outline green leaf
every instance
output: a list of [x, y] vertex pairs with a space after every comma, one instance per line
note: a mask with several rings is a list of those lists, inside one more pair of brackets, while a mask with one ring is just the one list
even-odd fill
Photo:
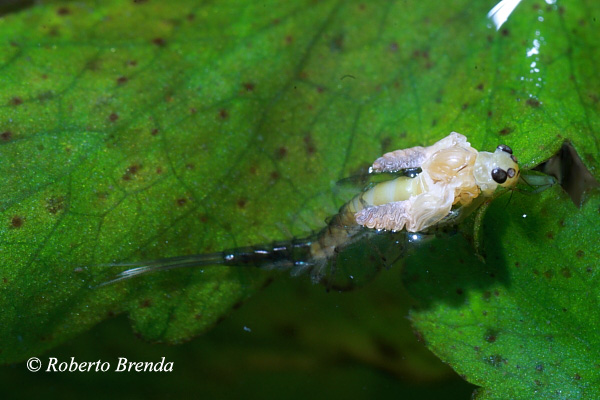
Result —
[[[300, 1], [242, 4], [235, 1], [207, 4], [180, 0], [176, 2], [110, 2], [47, 3], [0, 18], [0, 141], [0, 209], [4, 223], [0, 227], [1, 274], [0, 356], [4, 362], [20, 360], [56, 345], [110, 315], [128, 312], [135, 330], [151, 340], [179, 342], [206, 330], [265, 283], [265, 271], [216, 267], [166, 273], [99, 289], [89, 286], [109, 277], [111, 272], [86, 266], [118, 260], [130, 261], [211, 251], [285, 237], [280, 225], [297, 237], [323, 226], [323, 219], [335, 213], [341, 202], [332, 195], [333, 183], [371, 162], [384, 151], [432, 143], [454, 130], [466, 134], [477, 149], [492, 150], [498, 143], [510, 144], [523, 166], [534, 166], [555, 153], [565, 139], [570, 140], [588, 168], [598, 179], [598, 92], [595, 5], [591, 0], [551, 5], [525, 0], [498, 32], [484, 16], [494, 3], [457, 0], [441, 4], [433, 1], [388, 2]], [[507, 252], [522, 235], [516, 219], [496, 218], [491, 228], [484, 229], [485, 246], [498, 245], [500, 261], [486, 262], [505, 272], [504, 288], [516, 288]], [[440, 351], [438, 346], [451, 346], [449, 333], [439, 345], [413, 312], [413, 319], [435, 352], [474, 382], [489, 387], [496, 385]], [[466, 306], [460, 300], [426, 303], [423, 313], [438, 312], [440, 318]], [[463, 254], [473, 268], [479, 267], [465, 243], [452, 239], [439, 245], [451, 248], [450, 261]], [[546, 196], [513, 201], [534, 205], [529, 216], [550, 225], [557, 214], [540, 215]], [[564, 196], [553, 202], [574, 225], [577, 212]], [[490, 285], [486, 280], [461, 286], [464, 297]], [[441, 289], [433, 284], [421, 290], [427, 300]], [[527, 246], [513, 256], [529, 259], [535, 247]], [[588, 239], [584, 253], [595, 262], [597, 258]], [[500, 213], [497, 203], [487, 221]]]
[[480, 262], [464, 245], [464, 240], [458, 236], [449, 241], [437, 241], [429, 250], [410, 260], [405, 272], [406, 286], [420, 302], [420, 307], [410, 313], [413, 324], [425, 339], [429, 348], [470, 382], [484, 387], [479, 398], [596, 398], [599, 394], [596, 382], [598, 378], [598, 345], [597, 324], [600, 319], [597, 284], [600, 251], [599, 236], [600, 196], [593, 196], [580, 211], [558, 187], [539, 196], [515, 195], [508, 206], [497, 205], [492, 207], [484, 222], [486, 256], [485, 263]]
[[[488, 211], [482, 229], [485, 263], [480, 262], [462, 237], [437, 241], [409, 260], [405, 272], [405, 284], [420, 305], [411, 314], [411, 319], [430, 349], [470, 382], [482, 386], [476, 397], [481, 399], [582, 398], [599, 398], [598, 344], [597, 325], [599, 321], [597, 279], [600, 256], [600, 197], [597, 190], [588, 194], [587, 202], [579, 210], [558, 186], [540, 195], [531, 196], [515, 193], [511, 200], [500, 198]], [[499, 46], [496, 50], [497, 65], [492, 67], [505, 98], [494, 111], [511, 115], [513, 108], [509, 98], [533, 94], [525, 103], [531, 106], [531, 112], [515, 119], [510, 145], [517, 148], [529, 145], [531, 150], [538, 151], [545, 139], [551, 136], [571, 141], [596, 179], [599, 175], [598, 92], [599, 82], [592, 65], [598, 54], [594, 39], [600, 8], [592, 2], [565, 2], [558, 6], [525, 3], [518, 8], [499, 33], [506, 38], [518, 37], [513, 46]], [[523, 83], [513, 67], [524, 61], [532, 62]], [[532, 91], [527, 81], [541, 85]], [[539, 44], [539, 56], [530, 51]]]

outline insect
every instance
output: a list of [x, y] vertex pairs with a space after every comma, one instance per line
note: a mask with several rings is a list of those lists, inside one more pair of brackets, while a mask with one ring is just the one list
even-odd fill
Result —
[[[453, 133], [428, 147], [419, 146], [387, 153], [375, 160], [369, 170], [370, 176], [384, 176], [389, 179], [368, 186], [340, 208], [339, 212], [328, 220], [327, 226], [320, 231], [305, 238], [254, 246], [242, 247], [215, 253], [183, 256], [144, 262], [113, 264], [108, 265], [131, 267], [102, 285], [156, 271], [186, 267], [193, 267], [213, 265], [261, 267], [267, 269], [289, 269], [294, 276], [309, 272], [313, 282], [325, 282], [328, 286], [338, 289], [350, 288], [355, 278], [375, 273], [383, 266], [389, 266], [402, 256], [409, 242], [422, 240], [437, 230], [455, 225], [479, 206], [487, 198], [493, 195], [498, 187], [510, 188], [517, 183], [519, 172], [517, 160], [508, 146], [500, 144], [493, 153], [475, 150], [461, 133]], [[369, 264], [376, 265], [375, 269], [364, 268]]]

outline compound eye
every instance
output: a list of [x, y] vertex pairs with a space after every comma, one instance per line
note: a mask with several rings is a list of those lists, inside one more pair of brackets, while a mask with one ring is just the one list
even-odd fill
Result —
[[508, 178], [512, 178], [514, 177], [516, 172], [515, 169], [511, 168], [510, 167], [507, 171]]
[[[507, 172], [502, 169], [497, 167], [493, 169], [491, 173], [492, 179], [496, 182], [500, 184], [504, 183], [507, 179]], [[513, 169], [513, 173], [514, 175], [514, 171]]]
[[503, 144], [500, 145], [496, 148], [499, 149], [507, 153], [512, 155], [513, 153], [512, 149], [508, 146]]

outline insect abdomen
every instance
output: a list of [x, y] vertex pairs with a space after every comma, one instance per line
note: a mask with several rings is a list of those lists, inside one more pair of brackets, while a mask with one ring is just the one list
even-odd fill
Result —
[[264, 245], [251, 246], [232, 249], [223, 252], [223, 265], [234, 266], [249, 265], [259, 267], [284, 268], [287, 267], [292, 267], [306, 261], [310, 256], [310, 247], [313, 239], [310, 237], [305, 239], [297, 239], [286, 241], [279, 241]]

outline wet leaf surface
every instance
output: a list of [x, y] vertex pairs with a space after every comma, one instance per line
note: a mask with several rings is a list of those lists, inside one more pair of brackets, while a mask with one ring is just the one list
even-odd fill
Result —
[[[213, 267], [162, 274], [99, 289], [89, 287], [111, 276], [111, 272], [91, 265], [122, 260], [130, 261], [211, 251], [303, 234], [319, 227], [344, 202], [332, 194], [334, 183], [366, 166], [384, 151], [432, 143], [454, 130], [466, 134], [475, 148], [490, 151], [502, 142], [512, 147], [523, 167], [535, 166], [555, 153], [568, 138], [594, 177], [599, 178], [598, 125], [600, 82], [596, 74], [598, 7], [592, 1], [523, 2], [498, 31], [485, 16], [494, 3], [455, 0], [451, 2], [403, 2], [303, 1], [248, 4], [221, 2], [217, 5], [180, 0], [176, 7], [165, 2], [48, 2], [0, 17], [0, 134], [1, 288], [0, 358], [11, 363], [53, 347], [111, 315], [128, 312], [136, 332], [153, 341], [182, 342], [206, 330], [263, 285], [270, 274], [249, 269]], [[487, 262], [482, 266], [467, 243], [456, 237], [435, 244], [443, 256], [417, 254], [405, 272], [408, 289], [421, 304], [411, 317], [432, 350], [472, 382], [484, 386], [487, 397], [530, 394], [532, 379], [539, 393], [582, 393], [595, 379], [583, 365], [587, 359], [561, 362], [553, 353], [539, 359], [544, 371], [527, 369], [535, 357], [514, 359], [517, 345], [548, 352], [544, 336], [552, 335], [556, 354], [593, 356], [572, 343], [574, 337], [595, 347], [585, 321], [596, 317], [582, 302], [597, 297], [587, 267], [597, 265], [597, 196], [592, 195], [581, 212], [555, 189], [540, 196], [514, 197], [510, 205], [493, 204], [483, 229]], [[457, 338], [462, 314], [474, 314], [472, 298], [483, 301], [488, 291], [495, 306], [488, 310], [499, 322], [477, 327]], [[450, 295], [436, 285], [423, 285], [422, 270], [462, 259]], [[506, 326], [521, 318], [517, 308], [532, 313], [524, 318], [542, 334], [504, 341]], [[543, 295], [539, 310], [521, 303], [533, 300], [516, 289]], [[560, 311], [543, 330], [545, 305]], [[579, 337], [559, 332], [576, 321]], [[564, 278], [563, 269], [568, 267], [572, 279]]]

